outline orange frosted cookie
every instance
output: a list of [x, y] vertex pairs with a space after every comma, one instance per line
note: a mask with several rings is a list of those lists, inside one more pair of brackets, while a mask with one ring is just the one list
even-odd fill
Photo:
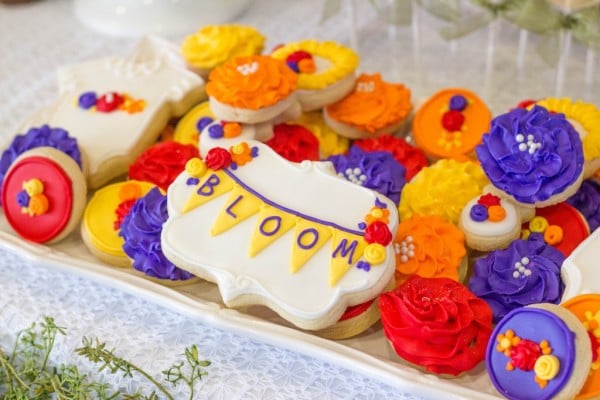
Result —
[[439, 91], [426, 101], [417, 111], [413, 121], [412, 134], [417, 146], [421, 148], [432, 158], [460, 158], [473, 154], [476, 145], [480, 143], [483, 134], [489, 130], [491, 119], [490, 111], [484, 102], [475, 94], [465, 89], [452, 88]]
[[370, 75], [362, 73], [357, 79], [353, 91], [343, 99], [338, 102], [324, 108], [324, 120], [334, 131], [343, 136], [353, 139], [357, 139], [378, 136], [384, 133], [393, 133], [401, 128], [409, 116], [412, 106], [410, 98], [411, 94], [410, 90], [401, 84], [383, 82], [380, 73]]
[[298, 79], [296, 74], [282, 61], [266, 56], [245, 56], [235, 58], [216, 68], [210, 73], [206, 91], [209, 97], [211, 111], [220, 119], [251, 124], [268, 121], [281, 114], [294, 104], [292, 93], [295, 91]]
[[297, 97], [304, 111], [317, 110], [327, 105], [338, 101], [350, 93], [354, 87], [355, 77], [355, 71], [359, 62], [359, 56], [351, 49], [330, 41], [319, 42], [315, 40], [305, 40], [298, 42], [290, 43], [276, 49], [271, 56], [284, 62], [299, 76]]

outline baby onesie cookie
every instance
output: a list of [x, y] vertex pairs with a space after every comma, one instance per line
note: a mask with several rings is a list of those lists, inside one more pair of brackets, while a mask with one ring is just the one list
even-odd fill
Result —
[[587, 332], [583, 326], [573, 314], [564, 308], [554, 304], [545, 303], [521, 308], [511, 311], [496, 325], [486, 351], [486, 365], [491, 381], [500, 394], [511, 400], [528, 400], [573, 399], [583, 386], [591, 363], [591, 347]]
[[463, 285], [453, 280], [445, 278], [425, 278], [415, 275], [393, 291], [380, 295], [379, 304], [384, 332], [395, 351], [401, 358], [432, 373], [448, 376], [456, 376], [472, 369], [484, 359], [485, 351], [492, 329], [492, 312], [486, 302], [478, 298]]
[[260, 54], [264, 48], [265, 37], [253, 27], [236, 24], [223, 24], [219, 25], [206, 25], [193, 34], [186, 36], [181, 45], [181, 52], [189, 67], [206, 79], [212, 69], [222, 64], [226, 61], [237, 56], [244, 56]]
[[198, 147], [199, 136], [203, 129], [216, 118], [210, 109], [210, 103], [206, 101], [195, 106], [190, 110], [178, 121], [173, 134], [173, 140], [183, 144], [190, 144]]
[[562, 114], [552, 114], [542, 107], [534, 106], [530, 111], [518, 108], [496, 117], [492, 122], [490, 131], [483, 136], [483, 143], [477, 147], [476, 152], [482, 167], [491, 182], [498, 191], [520, 203], [531, 206], [544, 207], [564, 201], [576, 192], [582, 182], [584, 161], [581, 140], [575, 130]]
[[320, 109], [327, 105], [339, 101], [351, 92], [354, 86], [355, 72], [359, 62], [359, 56], [351, 49], [331, 41], [304, 40], [299, 42], [289, 43], [279, 47], [271, 53], [271, 57], [284, 61], [298, 76], [298, 84], [297, 97], [303, 111], [310, 111]]
[[[398, 222], [393, 202], [380, 194], [338, 178], [330, 163], [312, 162], [292, 163], [282, 158], [262, 142], [248, 141], [230, 147], [211, 149], [204, 160], [190, 160], [185, 170], [168, 189], [168, 221], [163, 225], [162, 248], [167, 258], [179, 267], [218, 284], [224, 303], [231, 307], [259, 304], [267, 306], [298, 327], [309, 330], [319, 330], [335, 324], [348, 307], [373, 299], [389, 284], [394, 272], [395, 258], [391, 241]], [[373, 209], [389, 209], [388, 222], [367, 220]], [[311, 289], [311, 296], [305, 296], [308, 285]]]
[[85, 205], [87, 189], [84, 176], [78, 164], [64, 152], [52, 147], [42, 146], [23, 152], [11, 165], [4, 177], [2, 184], [2, 202], [4, 215], [9, 224], [16, 233], [25, 239], [40, 243], [52, 243], [60, 241], [72, 232], [77, 226], [81, 218]]
[[351, 139], [357, 139], [378, 136], [385, 133], [393, 133], [400, 130], [406, 123], [412, 109], [410, 90], [400, 83], [389, 83], [384, 81], [379, 74], [361, 74], [356, 80], [353, 91], [338, 102], [329, 105], [323, 109], [324, 121], [337, 133]]
[[298, 79], [296, 75], [284, 62], [268, 56], [240, 56], [226, 62], [212, 71], [209, 76], [209, 81], [206, 86], [206, 91], [209, 96], [211, 110], [217, 117], [224, 120], [252, 124], [269, 121], [295, 105], [293, 94], [296, 88]]
[[590, 236], [577, 246], [573, 252], [564, 260], [561, 272], [565, 287], [562, 302], [580, 294], [596, 293], [600, 293], [600, 279], [598, 279], [598, 260], [600, 260], [600, 229], [596, 229]]
[[535, 103], [545, 108], [551, 112], [559, 113], [563, 114], [572, 125], [579, 135], [582, 141], [583, 150], [585, 163], [584, 168], [584, 179], [592, 176], [600, 167], [600, 109], [594, 104], [586, 102], [580, 100], [574, 101], [569, 98], [546, 98]]
[[131, 262], [123, 250], [123, 238], [119, 236], [120, 227], [123, 220], [137, 200], [155, 186], [151, 183], [132, 180], [108, 185], [96, 191], [88, 202], [84, 212], [80, 230], [83, 242], [93, 255], [110, 265], [121, 267], [129, 267]]
[[77, 142], [81, 150], [85, 152], [89, 168], [87, 178], [88, 186], [94, 190], [114, 178], [126, 173], [128, 167], [142, 151], [154, 142], [171, 117], [181, 116], [192, 106], [205, 98], [203, 80], [187, 69], [174, 46], [159, 37], [145, 36], [129, 55], [123, 58], [113, 57], [85, 62], [81, 64], [65, 67], [59, 71], [59, 100], [41, 115], [42, 122], [65, 129]]
[[452, 88], [439, 91], [427, 100], [416, 112], [412, 126], [412, 135], [417, 146], [425, 151], [427, 155], [433, 159], [450, 158], [462, 159], [473, 154], [475, 148], [481, 141], [482, 135], [488, 131], [491, 118], [491, 112], [483, 101], [474, 93], [468, 90], [459, 88]]
[[468, 286], [473, 293], [487, 302], [493, 310], [495, 323], [512, 310], [532, 304], [543, 303], [559, 304], [565, 287], [561, 278], [561, 266], [565, 258], [558, 250], [540, 240], [524, 240], [516, 239], [505, 249], [494, 250], [483, 257], [476, 260]]

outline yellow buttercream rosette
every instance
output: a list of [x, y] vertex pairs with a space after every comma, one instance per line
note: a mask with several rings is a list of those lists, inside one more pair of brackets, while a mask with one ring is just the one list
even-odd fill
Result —
[[433, 278], [445, 277], [457, 281], [459, 277], [458, 270], [466, 254], [465, 237], [462, 231], [453, 224], [446, 222], [443, 218], [433, 215], [422, 217], [414, 213], [410, 218], [403, 220], [398, 227], [394, 242], [396, 254], [396, 284], [399, 285], [412, 275], [418, 275], [422, 277]]
[[325, 107], [330, 117], [339, 122], [351, 125], [361, 130], [374, 134], [381, 129], [398, 123], [407, 118], [412, 108], [410, 90], [401, 84], [384, 82], [379, 73], [370, 75], [362, 74], [357, 78], [353, 92], [338, 102]]
[[[600, 110], [596, 105], [579, 100], [573, 101], [569, 98], [546, 98], [536, 103], [550, 111], [564, 114], [566, 118], [574, 124], [582, 140], [584, 159], [588, 161], [596, 158], [600, 158]], [[579, 130], [578, 124], [581, 128]]]
[[211, 25], [205, 26], [193, 34], [186, 37], [182, 43], [181, 48], [182, 54], [185, 60], [191, 65], [197, 68], [208, 70], [213, 68], [236, 56], [244, 56], [258, 54], [262, 52], [264, 46], [265, 38], [262, 34], [252, 27], [233, 24], [226, 25]]
[[453, 224], [457, 224], [462, 210], [471, 199], [481, 194], [484, 188], [489, 182], [480, 165], [470, 161], [462, 162], [451, 159], [443, 159], [430, 166], [424, 168], [409, 182], [403, 188], [399, 206], [399, 213], [401, 220], [409, 218], [414, 214], [419, 214], [423, 216], [436, 215]]
[[268, 56], [246, 56], [235, 58], [212, 70], [209, 76], [209, 81], [206, 86], [206, 93], [220, 102], [233, 107], [255, 110], [273, 105], [291, 95], [296, 88], [297, 82], [297, 76], [285, 63]]
[[348, 138], [339, 135], [324, 122], [322, 114], [319, 110], [315, 112], [308, 112], [303, 114], [298, 121], [292, 122], [303, 126], [312, 132], [319, 142], [319, 149], [322, 158], [326, 158], [332, 155], [344, 154], [348, 151], [350, 143]]
[[[351, 49], [332, 41], [325, 41], [321, 42], [314, 40], [306, 40], [302, 41], [289, 43], [276, 49], [271, 55], [272, 57], [285, 62], [288, 56], [298, 51], [303, 51], [309, 53], [314, 57], [320, 58], [326, 61], [327, 67], [320, 66], [314, 73], [299, 73], [298, 88], [300, 89], [317, 90], [322, 89], [337, 82], [355, 71], [359, 62], [359, 56]], [[317, 65], [324, 64], [317, 62]]]

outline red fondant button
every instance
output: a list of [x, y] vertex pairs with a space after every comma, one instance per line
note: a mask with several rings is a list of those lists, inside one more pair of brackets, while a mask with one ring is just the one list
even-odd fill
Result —
[[[47, 158], [39, 156], [32, 156], [22, 159], [12, 166], [5, 178], [2, 187], [2, 203], [5, 216], [12, 228], [22, 237], [35, 242], [42, 243], [49, 241], [61, 233], [70, 220], [73, 202], [73, 192], [71, 179], [59, 164]], [[49, 205], [47, 210], [44, 214], [31, 216], [23, 211], [17, 199], [18, 194], [23, 192], [23, 183], [34, 178], [39, 179], [43, 185], [43, 193], [48, 200]]]

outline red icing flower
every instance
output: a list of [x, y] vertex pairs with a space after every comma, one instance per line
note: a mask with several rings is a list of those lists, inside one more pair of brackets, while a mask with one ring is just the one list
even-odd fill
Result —
[[306, 59], [312, 59], [312, 55], [311, 54], [307, 52], [302, 50], [298, 50], [290, 54], [286, 59], [286, 61], [290, 62], [299, 63], [301, 60]]
[[423, 278], [415, 274], [395, 290], [381, 295], [379, 301], [382, 322], [385, 334], [399, 356], [410, 362], [424, 367], [432, 373], [456, 375], [471, 369], [484, 359], [487, 345], [492, 331], [492, 310], [486, 302], [478, 298], [463, 285], [449, 278]]
[[124, 97], [119, 94], [115, 92], [109, 92], [99, 97], [96, 103], [96, 110], [100, 112], [111, 112], [119, 108], [119, 107], [124, 101]]
[[522, 339], [510, 349], [510, 357], [511, 363], [514, 367], [525, 371], [529, 371], [533, 369], [536, 361], [542, 353], [541, 348], [539, 344], [527, 339]]
[[460, 131], [466, 117], [460, 111], [454, 110], [449, 110], [443, 114], [442, 119], [442, 125], [445, 130], [452, 132]]
[[142, 181], [150, 182], [165, 190], [185, 168], [186, 162], [190, 159], [199, 156], [198, 149], [192, 145], [186, 145], [172, 141], [165, 141], [154, 145], [144, 151], [129, 168], [128, 174], [129, 178]]
[[119, 230], [122, 223], [124, 219], [128, 214], [131, 209], [137, 200], [137, 198], [126, 200], [120, 203], [115, 211], [116, 217], [115, 221], [113, 223], [113, 228], [115, 231]]
[[386, 151], [391, 152], [395, 159], [406, 168], [405, 179], [407, 182], [423, 168], [429, 165], [424, 152], [420, 149], [407, 143], [404, 139], [385, 134], [375, 138], [370, 138], [358, 140], [353, 144], [366, 151]]
[[367, 226], [365, 230], [364, 238], [367, 243], [377, 243], [385, 246], [390, 243], [392, 239], [392, 235], [388, 227], [384, 222], [380, 221], [375, 221]]
[[311, 131], [300, 125], [286, 124], [279, 124], [274, 126], [274, 136], [265, 143], [281, 156], [286, 159], [293, 162], [300, 162], [304, 160], [319, 161], [319, 143], [317, 139]]
[[486, 193], [485, 195], [480, 196], [480, 197], [477, 202], [479, 204], [484, 206], [488, 208], [492, 206], [499, 206], [501, 198], [490, 193]]
[[527, 100], [523, 100], [517, 104], [516, 108], [523, 108], [525, 109], [532, 105], [536, 103], [536, 100], [530, 99], [525, 99]]
[[207, 167], [213, 170], [219, 170], [223, 168], [227, 168], [231, 163], [232, 160], [231, 155], [226, 149], [220, 147], [216, 147], [209, 150], [204, 160]]

